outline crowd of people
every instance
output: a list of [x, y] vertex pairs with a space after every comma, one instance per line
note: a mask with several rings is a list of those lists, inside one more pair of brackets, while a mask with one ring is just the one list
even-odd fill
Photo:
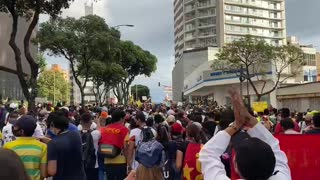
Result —
[[[320, 113], [316, 111], [302, 113], [290, 112], [289, 108], [276, 109], [271, 107], [261, 112], [255, 112], [245, 106], [237, 90], [230, 90], [230, 95], [233, 107], [202, 106], [188, 105], [182, 106], [172, 105], [168, 107], [163, 104], [143, 104], [139, 107], [133, 105], [129, 106], [100, 106], [91, 105], [80, 107], [43, 104], [38, 106], [37, 110], [29, 111], [23, 106], [13, 108], [8, 105], [0, 105], [0, 122], [2, 145], [0, 152], [0, 179], [7, 180], [40, 180], [44, 179], [63, 180], [146, 180], [150, 179], [159, 180], [215, 180], [230, 179], [232, 167], [239, 174], [241, 178], [246, 180], [291, 179], [287, 156], [280, 149], [278, 140], [272, 135], [277, 134], [320, 134]], [[234, 150], [235, 156], [231, 155]]]

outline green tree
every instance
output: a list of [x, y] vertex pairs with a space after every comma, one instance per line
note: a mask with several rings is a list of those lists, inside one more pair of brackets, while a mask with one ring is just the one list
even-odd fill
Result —
[[98, 16], [90, 15], [79, 19], [71, 18], [58, 18], [44, 23], [40, 25], [40, 30], [38, 34], [38, 41], [40, 44], [41, 50], [49, 50], [53, 56], [54, 55], [62, 56], [68, 60], [76, 83], [80, 89], [82, 105], [84, 103], [84, 97], [85, 95], [84, 90], [87, 84], [92, 66], [90, 65], [95, 61], [106, 61], [111, 64], [114, 60], [114, 58], [119, 52], [120, 32], [113, 28], [109, 28], [104, 19]]
[[37, 62], [39, 66], [40, 72], [40, 73], [44, 71], [47, 65], [47, 62], [45, 58], [43, 53], [41, 51], [39, 54], [38, 52], [37, 58]]
[[[289, 78], [294, 77], [301, 71], [301, 68], [305, 63], [303, 59], [303, 54], [302, 50], [294, 46], [288, 45], [280, 46], [278, 47], [270, 45], [263, 40], [254, 38], [250, 36], [246, 36], [246, 37], [232, 42], [223, 47], [217, 55], [217, 59], [212, 66], [214, 70], [233, 70], [238, 73], [238, 75], [247, 80], [253, 89], [257, 97], [257, 100], [260, 101], [262, 97], [272, 92], [282, 83]], [[266, 90], [266, 85], [269, 79], [274, 81], [274, 85]], [[258, 87], [256, 81], [263, 84]], [[268, 77], [272, 72], [272, 78]], [[241, 67], [243, 67], [243, 71], [240, 72]]]
[[[24, 95], [28, 102], [29, 106], [31, 109], [35, 108], [35, 99], [37, 95], [37, 79], [39, 71], [39, 65], [35, 57], [32, 57], [30, 50], [30, 41], [34, 30], [38, 23], [40, 14], [47, 14], [51, 16], [51, 17], [55, 17], [61, 13], [61, 9], [68, 8], [70, 4], [73, 0], [61, 0], [57, 1], [41, 0], [0, 0], [0, 12], [9, 13], [12, 19], [11, 31], [9, 44], [15, 54], [16, 70], [7, 70], [12, 73], [17, 74]], [[23, 71], [22, 64], [22, 49], [18, 47], [16, 40], [18, 28], [18, 19], [22, 17], [29, 21], [29, 25], [25, 34], [23, 44], [24, 48], [23, 54], [26, 58], [29, 65], [31, 71], [31, 75], [27, 76]]]
[[57, 71], [49, 70], [45, 70], [39, 75], [38, 84], [39, 88], [38, 95], [40, 97], [44, 97], [53, 102], [54, 103], [59, 101], [68, 102], [69, 102], [70, 92], [70, 85], [68, 81], [64, 79], [64, 77], [63, 73]]
[[148, 99], [150, 96], [150, 91], [148, 87], [143, 85], [135, 85], [131, 87], [131, 94], [136, 101], [138, 100], [142, 100], [142, 96], [146, 96]]
[[118, 62], [127, 73], [127, 76], [122, 78], [120, 82], [116, 87], [114, 90], [114, 92], [120, 103], [127, 103], [129, 99], [129, 89], [132, 83], [136, 77], [140, 75], [144, 75], [150, 77], [152, 72], [156, 71], [157, 67], [156, 68], [157, 58], [148, 51], [144, 50], [130, 41], [122, 41], [120, 44], [120, 49], [121, 51], [119, 59], [120, 59], [120, 62]]
[[94, 84], [93, 88], [93, 92], [95, 95], [97, 104], [102, 104], [107, 103], [107, 93], [115, 87], [119, 82], [122, 78], [127, 76], [127, 74], [120, 65], [116, 63], [113, 63], [109, 64], [106, 60], [105, 62], [99, 61], [95, 61], [91, 63], [91, 67], [89, 73], [89, 77], [93, 83]]

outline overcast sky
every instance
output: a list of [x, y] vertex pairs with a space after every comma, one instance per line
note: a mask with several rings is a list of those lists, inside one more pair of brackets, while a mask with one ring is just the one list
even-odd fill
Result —
[[[94, 14], [101, 16], [106, 19], [106, 22], [111, 26], [122, 24], [134, 24], [135, 28], [121, 27], [122, 39], [130, 40], [157, 56], [158, 60], [158, 69], [150, 78], [138, 77], [135, 83], [147, 85], [150, 89], [154, 101], [158, 102], [162, 101], [165, 95], [162, 88], [157, 87], [159, 82], [164, 85], [171, 85], [171, 72], [173, 67], [174, 61], [173, 8], [173, 0], [100, 0], [100, 2], [94, 4]], [[318, 20], [320, 16], [320, 12], [318, 9], [320, 6], [320, 0], [286, 0], [287, 20], [287, 31], [288, 35], [293, 35], [297, 36], [301, 42], [308, 44], [315, 44], [319, 50], [320, 44], [319, 40], [320, 38], [320, 24]], [[65, 16], [80, 17], [84, 15], [84, 4], [87, 0], [77, 0], [72, 4], [71, 8], [65, 11], [63, 15]], [[66, 69], [67, 65], [63, 59], [50, 58], [49, 62], [63, 64]], [[47, 18], [43, 17], [42, 21]]]

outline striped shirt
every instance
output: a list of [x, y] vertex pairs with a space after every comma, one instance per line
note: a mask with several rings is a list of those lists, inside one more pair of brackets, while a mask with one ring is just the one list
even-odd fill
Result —
[[41, 176], [40, 169], [40, 165], [42, 164], [46, 164], [47, 162], [47, 145], [39, 141], [32, 137], [19, 137], [17, 140], [10, 142], [4, 145], [4, 148], [12, 150], [17, 153], [17, 154], [21, 159], [24, 164], [26, 171], [31, 178], [33, 180], [40, 180]]

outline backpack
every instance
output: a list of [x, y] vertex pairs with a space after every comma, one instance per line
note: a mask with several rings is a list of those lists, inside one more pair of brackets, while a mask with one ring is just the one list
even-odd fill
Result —
[[86, 169], [91, 168], [95, 168], [96, 163], [96, 159], [97, 159], [95, 150], [93, 140], [93, 138], [91, 134], [91, 130], [87, 130], [89, 131], [81, 131], [82, 147], [83, 152], [82, 157], [83, 155], [84, 166]]

